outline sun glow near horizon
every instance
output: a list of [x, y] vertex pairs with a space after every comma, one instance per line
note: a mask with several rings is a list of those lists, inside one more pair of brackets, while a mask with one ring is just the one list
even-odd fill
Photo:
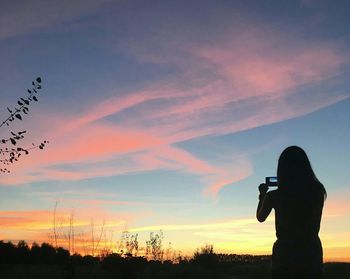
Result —
[[[108, 251], [118, 253], [125, 248], [123, 243], [123, 235], [138, 235], [139, 248], [138, 255], [143, 255], [145, 252], [146, 242], [149, 238], [150, 233], [162, 233], [163, 237], [162, 246], [163, 250], [171, 249], [171, 257], [178, 255], [191, 257], [196, 250], [208, 244], [213, 244], [215, 253], [236, 254], [270, 255], [272, 245], [275, 240], [274, 229], [274, 217], [269, 217], [263, 227], [253, 218], [230, 220], [223, 220], [219, 222], [207, 223], [175, 224], [165, 223], [156, 225], [136, 227], [130, 227], [130, 219], [119, 215], [113, 216], [109, 215], [109, 220], [103, 219], [104, 213], [95, 214], [95, 219], [87, 218], [86, 211], [83, 215], [73, 211], [64, 213], [56, 211], [56, 226], [53, 221], [54, 211], [40, 211], [36, 212], [10, 212], [2, 213], [0, 217], [1, 226], [5, 227], [9, 234], [3, 234], [5, 239], [15, 242], [21, 240], [23, 235], [27, 235], [26, 240], [29, 244], [33, 242], [39, 243], [44, 242], [64, 247], [74, 253], [99, 255]], [[350, 261], [348, 254], [350, 244], [346, 234], [338, 234], [325, 225], [320, 235], [323, 243], [325, 261]], [[326, 216], [324, 223], [331, 223], [330, 217]], [[193, 242], [193, 236], [197, 241]], [[94, 246], [95, 252], [91, 252]], [[96, 248], [97, 239], [99, 243]], [[92, 239], [94, 237], [95, 245]]]

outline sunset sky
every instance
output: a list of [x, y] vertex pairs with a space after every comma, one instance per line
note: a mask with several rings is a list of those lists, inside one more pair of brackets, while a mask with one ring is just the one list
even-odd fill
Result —
[[20, 97], [25, 97], [33, 79], [41, 75], [43, 80], [38, 102], [31, 105], [29, 115], [0, 130], [0, 138], [6, 138], [11, 131], [28, 130], [21, 144], [26, 146], [46, 140], [51, 143], [43, 150], [35, 150], [10, 167], [11, 174], [0, 174], [0, 239], [16, 241], [24, 239], [30, 242], [47, 240], [52, 231], [53, 210], [57, 201], [57, 216], [63, 228], [69, 215], [73, 213], [77, 232], [87, 235], [92, 221], [96, 230], [104, 224], [105, 238], [114, 243], [119, 240], [122, 230], [139, 233], [141, 247], [151, 232], [163, 231], [165, 248], [170, 241], [172, 248], [187, 254], [209, 242], [219, 253], [270, 254], [275, 237], [273, 214], [263, 225], [255, 219], [259, 185], [265, 177], [275, 175], [279, 155], [288, 145], [299, 145], [307, 152], [316, 174], [328, 192], [320, 233], [326, 260], [350, 260], [350, 173], [349, 168], [350, 148], [350, 32], [349, 1], [302, 0], [298, 1], [160, 0], [109, 0], [41, 1], [0, 0], [0, 116], [3, 121], [8, 115], [6, 107], [14, 107]]

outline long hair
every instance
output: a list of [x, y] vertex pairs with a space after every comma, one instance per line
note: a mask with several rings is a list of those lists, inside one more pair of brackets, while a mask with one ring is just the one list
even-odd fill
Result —
[[297, 146], [290, 146], [285, 149], [281, 154], [278, 161], [277, 174], [280, 192], [297, 193], [297, 191], [300, 195], [300, 187], [305, 188], [301, 190], [303, 190], [305, 194], [311, 194], [317, 192], [323, 194], [324, 199], [326, 198], [327, 194], [325, 189], [322, 183], [318, 179], [315, 174], [313, 170], [310, 162], [307, 155], [303, 149]]

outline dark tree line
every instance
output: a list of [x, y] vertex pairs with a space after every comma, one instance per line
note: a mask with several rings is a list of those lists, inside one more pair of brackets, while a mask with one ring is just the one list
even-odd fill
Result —
[[[233, 263], [240, 264], [247, 264], [248, 257], [241, 257], [227, 258], [231, 262], [226, 262], [224, 254], [216, 254], [211, 251], [206, 251], [202, 250], [194, 255], [193, 259], [181, 259], [176, 263], [169, 261], [153, 260], [149, 260], [145, 257], [111, 253], [96, 257], [88, 255], [82, 256], [78, 254], [70, 255], [69, 251], [61, 247], [56, 248], [47, 243], [38, 244], [34, 243], [30, 246], [24, 241], [19, 241], [17, 245], [10, 242], [0, 241], [0, 264], [15, 265], [19, 264], [50, 265], [60, 266], [70, 273], [70, 278], [83, 278], [76, 275], [78, 270], [84, 265], [89, 271], [92, 267], [95, 271], [111, 275], [107, 278], [136, 278], [163, 278], [164, 274], [167, 274], [168, 278], [214, 278], [213, 275], [222, 272], [226, 272], [222, 267], [232, 266]], [[265, 262], [266, 259], [259, 258], [260, 262]]]
[[[38, 144], [31, 143], [33, 144], [28, 147], [20, 146], [20, 141], [27, 135], [27, 130], [20, 131], [11, 131], [7, 136], [0, 138], [0, 162], [4, 166], [0, 168], [0, 173], [10, 173], [9, 166], [14, 163], [18, 161], [22, 155], [28, 155], [31, 150], [36, 149], [43, 149], [48, 142], [45, 140]], [[32, 87], [27, 90], [27, 95], [18, 99], [16, 105], [11, 108], [7, 107], [8, 114], [7, 118], [0, 122], [0, 128], [10, 126], [11, 123], [15, 121], [20, 121], [29, 113], [29, 109], [30, 105], [34, 102], [38, 102], [38, 98], [39, 92], [42, 88], [42, 81], [40, 77], [37, 77], [32, 83]]]
[[68, 251], [63, 248], [55, 248], [49, 244], [43, 243], [40, 245], [34, 242], [30, 248], [25, 241], [19, 241], [17, 245], [13, 244], [12, 242], [8, 242], [0, 241], [0, 263], [3, 264], [55, 264], [53, 263], [59, 264], [68, 262], [70, 256]]
[[[84, 257], [79, 254], [70, 254], [69, 250], [61, 247], [55, 247], [45, 242], [40, 245], [34, 242], [30, 247], [25, 241], [22, 240], [15, 244], [10, 241], [8, 242], [0, 240], [0, 264], [25, 264], [29, 263], [48, 264], [60, 264], [67, 263], [73, 260], [82, 263], [100, 263], [104, 266], [110, 268], [126, 262], [163, 263], [172, 263], [171, 261], [147, 260], [145, 257], [120, 254], [116, 253], [110, 253], [94, 257], [89, 255]], [[226, 254], [217, 254], [210, 250], [210, 251], [202, 249], [197, 251], [191, 259], [179, 259], [179, 262], [195, 263], [203, 266], [212, 267], [220, 263], [253, 263], [269, 261], [271, 256], [256, 256], [248, 255]]]
[[[0, 278], [12, 278], [87, 278], [140, 279], [161, 279], [165, 278], [174, 279], [197, 279], [227, 278], [264, 279], [271, 278], [270, 263], [271, 256], [262, 256], [227, 254], [217, 254], [208, 246], [197, 251], [191, 259], [181, 259], [175, 263], [170, 261], [148, 260], [144, 257], [111, 253], [96, 257], [88, 255], [82, 256], [78, 254], [70, 255], [69, 251], [60, 247], [56, 248], [47, 243], [38, 244], [33, 243], [30, 248], [25, 241], [21, 241], [16, 245], [10, 242], [0, 241]], [[327, 263], [325, 266], [326, 278], [348, 279], [350, 274], [350, 263]]]

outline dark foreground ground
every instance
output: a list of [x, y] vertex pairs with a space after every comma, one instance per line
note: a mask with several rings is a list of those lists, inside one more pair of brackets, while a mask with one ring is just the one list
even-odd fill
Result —
[[[0, 279], [87, 279], [174, 279], [267, 279], [272, 277], [270, 268], [271, 256], [267, 255], [255, 256], [251, 255], [221, 254], [215, 253], [210, 245], [196, 252], [191, 259], [176, 258], [177, 262], [148, 260], [144, 257], [127, 254], [110, 253], [94, 257], [90, 255], [83, 256], [78, 254], [71, 255], [68, 250], [61, 247], [56, 248], [46, 242], [40, 245], [33, 243], [30, 248], [23, 240], [16, 245], [10, 242], [0, 241]], [[350, 263], [325, 263], [325, 270], [326, 279], [350, 279]], [[157, 250], [153, 248], [153, 258], [158, 258]]]
[[[97, 278], [131, 279], [136, 278], [148, 279], [195, 278], [203, 278], [252, 279], [258, 279], [270, 278], [270, 266], [268, 262], [257, 264], [258, 263], [220, 264], [214, 267], [203, 266], [192, 263], [184, 263], [178, 264], [151, 262], [145, 266], [133, 269], [131, 262], [130, 266], [108, 266], [100, 264], [82, 265], [78, 265], [32, 264], [0, 264], [0, 278], [5, 279], [22, 279], [26, 278], [31, 279], [40, 278], [45, 279], [50, 278], [54, 279], [69, 278]], [[327, 279], [350, 279], [350, 263], [325, 263], [325, 273]]]

